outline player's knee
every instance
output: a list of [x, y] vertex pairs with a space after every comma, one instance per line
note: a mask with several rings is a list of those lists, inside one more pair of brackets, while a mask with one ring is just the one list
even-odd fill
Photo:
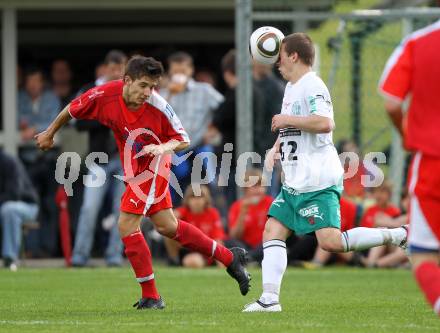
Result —
[[140, 226], [140, 221], [141, 217], [138, 216], [133, 214], [129, 214], [121, 213], [121, 214], [118, 221], [118, 228], [120, 235], [120, 237], [124, 237], [129, 235], [139, 230]]
[[283, 226], [280, 222], [272, 218], [270, 218], [265, 225], [263, 233], [263, 241], [266, 241], [274, 239], [285, 240], [288, 236], [290, 232], [289, 232], [287, 228]]
[[411, 253], [410, 258], [411, 265], [414, 272], [415, 272], [420, 265], [427, 262], [431, 262], [437, 264], [439, 263], [440, 257], [439, 253], [435, 252], [429, 253], [430, 252], [426, 253]]
[[330, 252], [341, 252], [343, 251], [342, 244], [333, 239], [327, 239], [325, 240], [320, 242], [319, 245], [323, 250]]
[[160, 234], [164, 236], [169, 238], [173, 238], [175, 236], [177, 227], [174, 223], [170, 222], [170, 223], [156, 225], [156, 231]]
[[178, 222], [173, 212], [169, 209], [170, 210], [164, 210], [159, 212], [155, 214], [150, 217], [153, 224], [157, 232], [162, 235], [169, 238], [173, 238], [176, 234], [177, 230]]
[[118, 228], [120, 236], [123, 237], [127, 236], [134, 232], [135, 231], [130, 232], [131, 230], [131, 229], [128, 225], [123, 223], [120, 220], [118, 223]]

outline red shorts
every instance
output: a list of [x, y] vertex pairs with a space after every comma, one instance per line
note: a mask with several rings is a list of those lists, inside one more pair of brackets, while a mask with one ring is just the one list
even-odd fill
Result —
[[408, 179], [409, 181], [408, 186], [411, 199], [409, 217], [410, 215], [410, 225], [409, 244], [411, 247], [437, 251], [440, 247], [440, 172], [440, 158], [436, 157], [428, 156], [418, 151], [413, 158]]
[[121, 206], [120, 210], [124, 212], [140, 215], [150, 216], [161, 210], [172, 208], [172, 202], [169, 187], [170, 164], [167, 160], [163, 160], [161, 164], [161, 171], [154, 173], [155, 172], [149, 173], [150, 177], [147, 176], [145, 181], [137, 185], [132, 183], [129, 181], [126, 185], [126, 189], [121, 199]]

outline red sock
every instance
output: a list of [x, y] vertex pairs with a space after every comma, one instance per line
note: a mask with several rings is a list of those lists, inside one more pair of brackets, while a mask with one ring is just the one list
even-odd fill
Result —
[[159, 295], [156, 288], [152, 266], [152, 259], [150, 251], [144, 237], [140, 231], [138, 231], [121, 239], [125, 246], [125, 253], [130, 262], [135, 274], [137, 281], [139, 282], [142, 289], [142, 298], [150, 298], [159, 299]]
[[176, 235], [173, 239], [179, 242], [183, 246], [191, 250], [196, 251], [208, 257], [212, 257], [220, 262], [226, 266], [230, 265], [233, 259], [233, 255], [231, 251], [207, 236], [200, 230], [196, 227], [182, 220], [179, 220]]
[[437, 314], [440, 314], [440, 268], [437, 263], [426, 261], [419, 265], [415, 271], [415, 276], [418, 283], [420, 287], [424, 293], [427, 299], [434, 309]]

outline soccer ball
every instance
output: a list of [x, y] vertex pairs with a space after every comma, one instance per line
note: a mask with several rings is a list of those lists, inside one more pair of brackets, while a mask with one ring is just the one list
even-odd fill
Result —
[[276, 63], [278, 59], [282, 41], [284, 37], [284, 35], [281, 31], [276, 28], [269, 26], [265, 26], [259, 28], [252, 33], [250, 37], [250, 51], [252, 58], [261, 63], [270, 65]]

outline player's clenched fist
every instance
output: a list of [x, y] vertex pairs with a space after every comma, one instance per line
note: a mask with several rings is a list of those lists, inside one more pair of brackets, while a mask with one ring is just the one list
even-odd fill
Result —
[[275, 115], [272, 119], [271, 129], [274, 133], [277, 130], [288, 127], [289, 125], [290, 116], [289, 115], [285, 115], [279, 114], [277, 115]]
[[139, 158], [140, 157], [146, 155], [151, 157], [161, 155], [165, 153], [166, 152], [165, 148], [161, 145], [149, 144], [151, 145], [144, 146], [142, 150], [142, 151], [135, 155], [135, 158]]
[[50, 134], [46, 131], [44, 131], [34, 136], [34, 138], [36, 142], [37, 147], [44, 151], [49, 149], [53, 147], [54, 144], [53, 135]]

